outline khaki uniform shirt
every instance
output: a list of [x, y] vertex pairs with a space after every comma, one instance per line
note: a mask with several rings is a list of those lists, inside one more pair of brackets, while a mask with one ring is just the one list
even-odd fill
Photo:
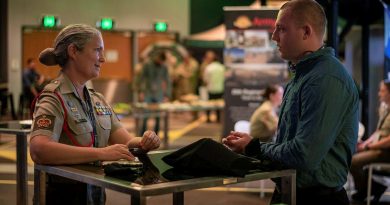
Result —
[[[58, 78], [46, 86], [36, 103], [33, 118], [33, 125], [31, 135], [31, 139], [38, 135], [43, 135], [51, 137], [54, 141], [65, 144], [77, 146], [93, 146], [92, 141], [94, 129], [94, 124], [96, 130], [97, 136], [95, 136], [97, 143], [95, 142], [96, 147], [103, 147], [107, 146], [110, 135], [122, 126], [117, 117], [109, 105], [104, 99], [102, 95], [89, 88], [84, 93], [89, 96], [85, 96], [86, 101], [84, 101], [79, 97], [71, 81], [65, 74], [61, 74]], [[93, 205], [101, 205], [105, 204], [105, 192], [102, 188], [87, 184], [86, 189], [86, 203], [82, 202], [82, 204]], [[75, 190], [68, 184], [73, 184], [74, 187], [82, 186], [72, 180], [49, 175], [47, 179], [47, 190], [55, 183], [63, 183], [68, 185], [63, 187], [60, 192], [64, 192], [72, 194]], [[65, 118], [65, 113], [60, 99], [55, 93], [61, 96], [67, 113], [66, 118], [71, 136], [70, 136], [63, 130], [63, 126]], [[90, 105], [86, 102], [90, 98]], [[94, 116], [94, 122], [90, 115]], [[56, 198], [61, 196], [49, 196]]]
[[379, 118], [377, 126], [378, 131], [379, 129], [380, 139], [381, 139], [386, 137], [390, 135], [390, 120], [389, 107], [386, 105], [382, 103], [379, 108]]
[[93, 126], [88, 113], [92, 113], [96, 120], [97, 144], [98, 147], [103, 147], [107, 146], [110, 135], [119, 128], [122, 127], [117, 117], [109, 105], [104, 99], [102, 95], [89, 88], [87, 92], [92, 102], [92, 111], [89, 110], [86, 102], [80, 99], [72, 83], [66, 75], [62, 74], [58, 78], [47, 85], [37, 101], [34, 112], [33, 119], [33, 125], [31, 134], [31, 138], [37, 135], [43, 135], [51, 137], [55, 141], [65, 144], [72, 145], [78, 145], [73, 143], [63, 130], [64, 116], [65, 113], [61, 105], [60, 99], [56, 96], [54, 92], [57, 92], [63, 100], [66, 110], [69, 129], [78, 144], [82, 146], [88, 146], [91, 142], [91, 134], [93, 131]]
[[272, 141], [272, 139], [276, 132], [278, 121], [278, 117], [276, 112], [272, 106], [271, 102], [267, 100], [262, 103], [260, 107], [256, 109], [256, 110], [251, 117], [250, 122], [250, 135], [255, 138], [259, 138], [261, 142], [268, 142]]

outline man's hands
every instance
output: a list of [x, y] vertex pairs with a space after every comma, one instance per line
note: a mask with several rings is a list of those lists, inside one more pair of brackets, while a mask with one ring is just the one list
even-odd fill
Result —
[[227, 147], [233, 151], [239, 153], [243, 153], [247, 144], [252, 140], [252, 137], [250, 136], [246, 133], [231, 131], [229, 135], [226, 137], [222, 139], [222, 143]]

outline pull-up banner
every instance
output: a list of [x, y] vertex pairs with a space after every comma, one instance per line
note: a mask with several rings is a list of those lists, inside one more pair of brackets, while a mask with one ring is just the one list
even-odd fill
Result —
[[224, 9], [226, 32], [224, 54], [224, 63], [228, 69], [226, 75], [224, 96], [225, 104], [223, 136], [227, 136], [231, 130], [241, 131], [249, 133], [249, 121], [252, 114], [262, 102], [262, 97], [263, 89], [269, 84], [284, 84], [287, 79], [287, 63], [281, 59], [275, 43], [271, 39], [275, 26], [278, 10], [270, 8], [253, 9], [249, 7], [225, 7]]

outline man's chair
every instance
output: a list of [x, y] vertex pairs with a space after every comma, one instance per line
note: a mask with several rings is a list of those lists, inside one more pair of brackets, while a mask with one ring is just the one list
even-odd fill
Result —
[[389, 179], [390, 181], [390, 163], [372, 163], [364, 167], [368, 169], [368, 177], [367, 196], [367, 205], [370, 205], [371, 203], [370, 197], [371, 195], [372, 183], [372, 179], [378, 178], [382, 178], [381, 182], [387, 180], [382, 180], [385, 179]]

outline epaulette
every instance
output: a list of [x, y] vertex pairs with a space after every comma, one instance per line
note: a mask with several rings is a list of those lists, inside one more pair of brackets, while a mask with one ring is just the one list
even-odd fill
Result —
[[56, 88], [57, 90], [60, 85], [62, 83], [58, 80], [53, 80], [48, 84], [46, 85], [43, 91], [44, 92], [55, 92]]
[[92, 94], [103, 100], [105, 100], [104, 96], [100, 93], [96, 91], [93, 89], [88, 89], [91, 91], [91, 95]]

